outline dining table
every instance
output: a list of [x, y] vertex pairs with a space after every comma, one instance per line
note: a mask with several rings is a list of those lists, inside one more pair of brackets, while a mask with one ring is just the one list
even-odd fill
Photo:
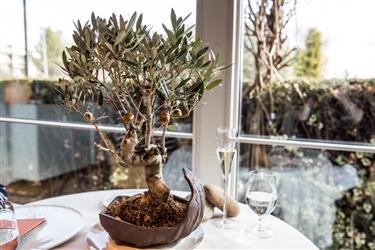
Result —
[[[230, 230], [221, 229], [215, 227], [210, 220], [201, 223], [201, 225], [204, 235], [201, 241], [196, 247], [196, 249], [309, 249], [314, 250], [319, 249], [311, 241], [295, 228], [278, 218], [271, 215], [267, 216], [262, 220], [265, 226], [271, 229], [273, 234], [271, 238], [261, 239], [252, 237], [245, 232], [247, 228], [257, 223], [258, 217], [244, 204], [240, 203], [240, 214], [233, 218], [238, 224], [237, 228]], [[49, 205], [69, 207], [75, 209], [83, 215], [83, 227], [76, 235], [53, 249], [87, 249], [92, 250], [87, 241], [87, 234], [93, 227], [99, 223], [99, 212], [104, 209], [107, 202], [118, 195], [124, 195], [142, 191], [143, 190], [126, 189], [128, 190], [109, 190], [85, 192], [59, 196], [36, 201], [23, 205]], [[176, 191], [176, 195], [186, 196], [187, 192]], [[214, 213], [219, 216], [221, 212], [218, 210]]]

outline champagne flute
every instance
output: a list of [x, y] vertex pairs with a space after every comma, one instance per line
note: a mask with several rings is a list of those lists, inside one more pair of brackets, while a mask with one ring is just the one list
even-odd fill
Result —
[[224, 229], [231, 229], [236, 227], [237, 223], [233, 220], [227, 218], [227, 210], [228, 188], [228, 179], [231, 173], [234, 158], [236, 154], [236, 145], [237, 131], [233, 128], [218, 128], [217, 135], [217, 152], [224, 182], [224, 198], [223, 211], [223, 215], [222, 219], [217, 219], [213, 221], [214, 226]]
[[5, 250], [15, 250], [18, 244], [18, 237], [19, 235], [17, 223], [15, 216], [13, 205], [8, 201], [0, 201], [0, 249]]
[[262, 224], [262, 219], [271, 213], [275, 207], [277, 199], [277, 188], [276, 179], [275, 175], [271, 172], [266, 170], [256, 170], [250, 171], [249, 180], [249, 185], [247, 189], [246, 196], [246, 202], [249, 207], [258, 217], [258, 223], [254, 226], [245, 231], [245, 232], [254, 237], [259, 238], [268, 238], [272, 236], [272, 231], [268, 228]]

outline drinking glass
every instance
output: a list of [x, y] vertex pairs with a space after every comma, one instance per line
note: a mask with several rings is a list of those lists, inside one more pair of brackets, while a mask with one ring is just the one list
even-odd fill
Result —
[[268, 238], [272, 236], [272, 231], [268, 228], [262, 224], [262, 219], [271, 213], [275, 207], [277, 199], [277, 188], [276, 179], [275, 175], [271, 172], [266, 170], [256, 170], [250, 171], [249, 178], [249, 183], [246, 194], [246, 202], [249, 207], [258, 217], [258, 224], [246, 230], [246, 233], [257, 238]]
[[15, 250], [18, 244], [18, 235], [19, 235], [17, 223], [15, 216], [13, 205], [8, 201], [0, 201], [0, 249], [3, 250]]
[[218, 128], [217, 135], [217, 152], [224, 182], [224, 198], [223, 211], [223, 215], [222, 219], [217, 219], [213, 221], [214, 226], [224, 229], [231, 229], [236, 227], [237, 223], [233, 220], [227, 218], [227, 210], [228, 188], [228, 179], [231, 173], [234, 158], [236, 154], [236, 143], [237, 133], [236, 129], [232, 128]]

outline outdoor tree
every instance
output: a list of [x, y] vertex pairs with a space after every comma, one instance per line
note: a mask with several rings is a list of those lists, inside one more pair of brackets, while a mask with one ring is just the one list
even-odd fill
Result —
[[[44, 33], [35, 48], [36, 55], [32, 56], [32, 60], [35, 65], [39, 71], [44, 73], [48, 76], [61, 76], [61, 71], [57, 63], [61, 63], [61, 51], [65, 48], [61, 40], [61, 34], [53, 30], [49, 26], [43, 30]], [[44, 60], [47, 64], [47, 69], [44, 68]]]
[[[135, 13], [126, 22], [120, 14], [119, 19], [113, 14], [108, 20], [96, 16], [92, 13], [91, 22], [87, 22], [83, 25], [78, 21], [73, 35], [74, 45], [65, 49], [62, 55], [64, 71], [70, 79], [60, 79], [60, 86], [65, 98], [65, 105], [71, 109], [82, 114], [83, 118], [94, 126], [101, 141], [95, 143], [98, 150], [109, 152], [123, 167], [145, 167], [145, 179], [148, 186], [147, 198], [154, 202], [161, 203], [170, 201], [170, 190], [163, 179], [162, 168], [167, 158], [167, 150], [165, 144], [166, 132], [172, 120], [178, 120], [188, 116], [200, 103], [205, 92], [219, 84], [221, 80], [212, 78], [224, 67], [219, 67], [219, 58], [207, 47], [202, 45], [201, 40], [193, 38], [193, 27], [186, 27], [184, 23], [187, 18], [177, 17], [172, 9], [171, 16], [171, 29], [163, 25], [164, 34], [152, 32], [150, 28], [142, 23], [143, 16]], [[122, 122], [125, 129], [121, 144], [118, 148], [114, 147], [98, 125], [102, 117], [95, 117], [87, 108], [93, 103], [100, 106], [106, 103], [111, 105]], [[152, 144], [155, 129], [161, 130], [162, 135], [160, 143]]]
[[310, 28], [306, 36], [305, 41], [305, 49], [297, 51], [297, 57], [295, 63], [295, 72], [296, 76], [309, 78], [314, 79], [319, 79], [321, 76], [322, 54], [321, 50], [322, 46], [322, 37], [320, 31], [314, 28]]
[[246, 35], [245, 47], [251, 54], [253, 58], [255, 67], [255, 76], [253, 82], [246, 92], [247, 93], [253, 91], [258, 92], [262, 88], [272, 88], [272, 82], [276, 79], [280, 79], [280, 70], [291, 65], [294, 59], [292, 55], [295, 49], [287, 49], [286, 46], [287, 37], [285, 29], [294, 13], [296, 1], [278, 0], [258, 0], [254, 1], [248, 0], [245, 24], [245, 37]]
[[[295, 12], [296, 0], [248, 0], [246, 11], [245, 30], [245, 49], [250, 52], [251, 60], [254, 65], [254, 77], [248, 85], [244, 86], [243, 92], [243, 109], [246, 113], [243, 117], [243, 130], [247, 133], [264, 135], [265, 130], [265, 126], [272, 125], [275, 116], [275, 112], [273, 92], [273, 84], [277, 81], [283, 81], [280, 71], [285, 68], [291, 66], [294, 60], [294, 48], [288, 49], [286, 45], [287, 38], [286, 31], [286, 27]], [[267, 165], [268, 162], [262, 146], [245, 146], [245, 150], [245, 154], [250, 154], [249, 159], [251, 159], [250, 165]], [[270, 101], [268, 107], [263, 103], [259, 97], [262, 92], [267, 94]], [[246, 100], [256, 98], [256, 107], [246, 107], [247, 104]], [[255, 114], [250, 111], [255, 109]], [[266, 120], [266, 125], [262, 122]]]

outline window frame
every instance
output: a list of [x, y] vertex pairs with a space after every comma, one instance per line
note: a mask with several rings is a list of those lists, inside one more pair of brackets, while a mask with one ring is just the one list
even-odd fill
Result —
[[[218, 185], [222, 184], [221, 172], [217, 166], [215, 137], [216, 127], [230, 126], [238, 129], [240, 125], [243, 61], [243, 51], [244, 1], [228, 0], [217, 1], [197, 0], [197, 34], [201, 37], [203, 41], [213, 45], [213, 49], [223, 55], [221, 64], [226, 65], [233, 65], [230, 69], [223, 72], [222, 76], [223, 80], [222, 87], [217, 88], [207, 95], [203, 100], [209, 104], [195, 111], [193, 122], [193, 169], [196, 175], [201, 179], [203, 183], [213, 183]], [[271, 138], [240, 134], [238, 138], [238, 143], [278, 146], [292, 146], [300, 148], [304, 148], [345, 151], [371, 153], [375, 153], [375, 146], [369, 144], [348, 142], [332, 141], [323, 141], [308, 139], [291, 140], [285, 139], [275, 139]], [[236, 186], [239, 167], [238, 153], [229, 184], [231, 195], [236, 196]], [[226, 22], [227, 27], [218, 25], [217, 15], [221, 15], [220, 18]], [[223, 107], [224, 112], [216, 112], [218, 107]]]

